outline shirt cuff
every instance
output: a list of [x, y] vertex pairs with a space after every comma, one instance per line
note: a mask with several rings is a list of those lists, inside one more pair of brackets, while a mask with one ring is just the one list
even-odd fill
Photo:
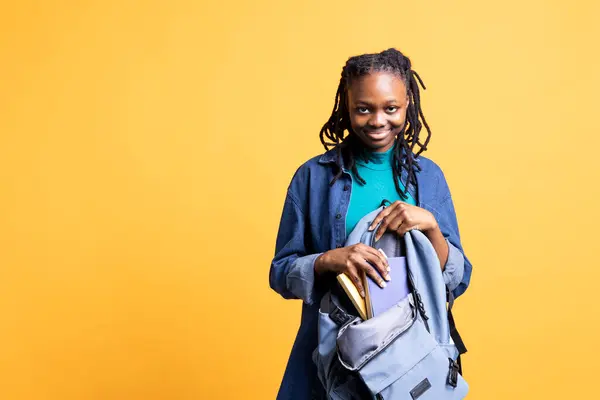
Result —
[[443, 277], [447, 287], [451, 292], [458, 287], [462, 280], [464, 272], [464, 257], [461, 251], [454, 246], [446, 239], [448, 246], [449, 250], [448, 257], [443, 273]]
[[292, 265], [286, 279], [286, 284], [289, 291], [309, 305], [313, 304], [315, 300], [315, 275], [314, 264], [316, 260], [322, 253], [317, 253], [297, 258]]

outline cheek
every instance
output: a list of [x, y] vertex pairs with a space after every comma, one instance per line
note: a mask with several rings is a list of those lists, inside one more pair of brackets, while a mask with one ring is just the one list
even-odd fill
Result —
[[401, 111], [403, 112], [399, 112], [392, 116], [389, 121], [394, 127], [398, 128], [402, 126], [403, 125], [406, 118], [406, 110]]
[[353, 114], [354, 115], [350, 115], [351, 125], [355, 128], [363, 127], [367, 124], [368, 120], [368, 116], [363, 115], [359, 115]]

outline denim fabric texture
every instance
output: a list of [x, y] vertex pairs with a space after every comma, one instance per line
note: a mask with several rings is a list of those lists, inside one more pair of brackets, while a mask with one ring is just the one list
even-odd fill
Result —
[[[314, 262], [320, 254], [335, 248], [343, 247], [346, 240], [345, 222], [352, 189], [352, 177], [349, 171], [343, 168], [342, 175], [334, 184], [330, 185], [337, 170], [335, 150], [331, 150], [309, 160], [297, 169], [287, 190], [275, 246], [275, 254], [270, 267], [269, 278], [271, 288], [287, 299], [299, 299], [303, 300], [301, 322], [276, 399], [307, 399], [323, 398], [323, 390], [317, 376], [317, 371], [312, 359], [312, 353], [317, 346], [317, 328], [319, 301], [335, 277], [326, 275], [315, 279]], [[450, 191], [441, 168], [430, 159], [420, 156], [416, 160], [421, 169], [416, 175], [418, 185], [409, 184], [408, 189], [418, 206], [428, 210], [435, 216], [441, 231], [449, 244], [450, 255], [447, 264], [445, 278], [460, 276], [451, 272], [454, 268], [464, 269], [460, 282], [446, 282], [457, 298], [468, 288], [473, 267], [465, 255], [461, 244], [457, 219]], [[456, 266], [454, 260], [462, 260], [463, 266]], [[407, 172], [403, 171], [402, 181], [406, 179]]]

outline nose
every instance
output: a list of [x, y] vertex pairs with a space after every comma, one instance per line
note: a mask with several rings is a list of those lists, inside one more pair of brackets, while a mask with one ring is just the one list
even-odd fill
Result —
[[380, 128], [386, 126], [387, 122], [384, 113], [379, 112], [375, 112], [377, 113], [374, 113], [370, 119], [369, 118], [368, 124], [370, 128], [375, 129]]

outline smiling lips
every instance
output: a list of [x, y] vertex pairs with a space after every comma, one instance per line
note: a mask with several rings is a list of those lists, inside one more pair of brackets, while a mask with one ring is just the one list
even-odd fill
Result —
[[367, 135], [373, 139], [378, 140], [385, 138], [390, 132], [392, 130], [388, 129], [380, 129], [376, 130], [368, 130], [366, 131]]

